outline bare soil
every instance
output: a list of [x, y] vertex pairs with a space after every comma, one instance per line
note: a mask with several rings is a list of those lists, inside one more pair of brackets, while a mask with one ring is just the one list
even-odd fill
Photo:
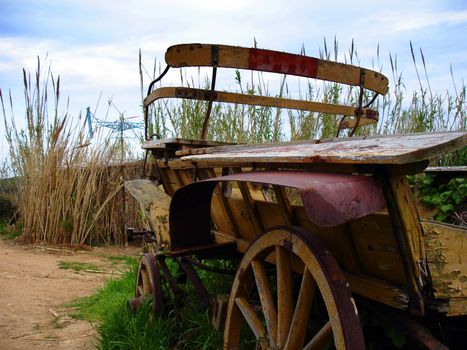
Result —
[[[95, 349], [97, 341], [97, 332], [89, 322], [73, 319], [69, 315], [73, 310], [64, 305], [77, 299], [91, 294], [97, 289], [103, 286], [107, 279], [118, 276], [123, 267], [110, 260], [108, 256], [125, 256], [138, 254], [138, 249], [134, 247], [122, 248], [114, 247], [94, 248], [90, 251], [74, 251], [68, 248], [61, 248], [17, 245], [12, 241], [0, 240], [0, 350], [25, 349]], [[87, 270], [77, 272], [70, 269], [62, 269], [58, 266], [60, 261], [88, 263], [98, 266], [98, 272]]]

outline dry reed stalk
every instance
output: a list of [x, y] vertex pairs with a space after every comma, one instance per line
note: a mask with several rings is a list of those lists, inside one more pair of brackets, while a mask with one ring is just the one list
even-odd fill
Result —
[[[7, 117], [3, 96], [0, 94], [12, 166], [18, 181], [17, 193], [20, 216], [23, 226], [23, 240], [30, 243], [45, 242], [53, 244], [73, 244], [120, 243], [124, 242], [124, 230], [122, 212], [107, 212], [107, 207], [116, 207], [114, 201], [123, 200], [116, 195], [121, 191], [124, 175], [110, 171], [112, 160], [121, 158], [115, 153], [121, 148], [114, 145], [115, 140], [105, 138], [97, 141], [99, 146], [82, 146], [86, 139], [84, 125], [71, 119], [67, 113], [59, 116], [59, 78], [55, 80], [49, 68], [44, 77], [39, 60], [34, 82], [24, 70], [24, 86], [26, 106], [25, 122], [27, 129], [22, 129], [15, 124], [11, 95], [10, 102], [11, 117]], [[54, 96], [53, 102], [49, 103], [48, 96]]]

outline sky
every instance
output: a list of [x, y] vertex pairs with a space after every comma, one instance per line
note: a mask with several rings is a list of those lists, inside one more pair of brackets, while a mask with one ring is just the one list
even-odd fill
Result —
[[[317, 57], [325, 40], [331, 47], [335, 37], [339, 45], [340, 62], [354, 40], [361, 66], [371, 67], [372, 61], [376, 59], [378, 46], [383, 73], [389, 77], [391, 89], [393, 81], [390, 71], [389, 53], [397, 57], [399, 71], [403, 74], [407, 88], [416, 88], [417, 84], [410, 51], [410, 41], [420, 62], [419, 49], [423, 51], [432, 88], [440, 92], [453, 87], [450, 71], [451, 64], [457, 86], [467, 74], [467, 0], [393, 0], [389, 1], [359, 0], [348, 1], [250, 0], [223, 1], [199, 0], [195, 1], [181, 0], [164, 1], [158, 0], [0, 0], [0, 88], [5, 96], [10, 89], [16, 116], [24, 109], [22, 79], [22, 68], [34, 74], [38, 56], [44, 65], [50, 64], [53, 74], [61, 79], [62, 109], [75, 118], [89, 106], [96, 111], [96, 117], [109, 120], [118, 118], [118, 112], [124, 113], [126, 117], [141, 116], [141, 97], [138, 67], [138, 53], [141, 48], [144, 66], [151, 72], [155, 60], [164, 67], [164, 53], [168, 46], [181, 43], [214, 43], [251, 47], [255, 39], [258, 47], [296, 53], [304, 46], [308, 55]], [[173, 86], [179, 78], [173, 71], [166, 81]], [[115, 106], [107, 112], [107, 102], [110, 98]], [[3, 124], [0, 128], [3, 140], [4, 129]]]

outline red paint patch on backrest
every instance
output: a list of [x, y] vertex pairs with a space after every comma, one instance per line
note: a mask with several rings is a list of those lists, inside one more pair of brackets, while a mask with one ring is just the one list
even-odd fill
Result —
[[249, 69], [270, 72], [316, 78], [318, 67], [318, 60], [315, 58], [299, 55], [267, 50], [251, 48], [249, 52]]

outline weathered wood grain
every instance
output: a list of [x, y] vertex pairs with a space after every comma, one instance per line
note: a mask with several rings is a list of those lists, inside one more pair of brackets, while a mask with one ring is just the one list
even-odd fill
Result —
[[[179, 98], [206, 101], [210, 101], [249, 105], [290, 109], [330, 114], [354, 117], [358, 114], [355, 106], [350, 106], [300, 100], [245, 94], [180, 87], [163, 87], [154, 91], [144, 99], [144, 106], [149, 106], [157, 100], [165, 98]], [[378, 122], [378, 112], [374, 110], [362, 107], [361, 112], [362, 114], [358, 124], [360, 126], [372, 124]], [[356, 118], [345, 120], [341, 125], [341, 129], [354, 127], [356, 123]], [[161, 147], [160, 143], [154, 147]]]
[[255, 146], [234, 146], [208, 149], [205, 154], [199, 154], [182, 157], [181, 160], [185, 162], [200, 164], [208, 166], [214, 164], [218, 165], [229, 164], [239, 166], [246, 163], [265, 164], [271, 163], [284, 164], [306, 164], [321, 163], [344, 164], [390, 164], [399, 165], [413, 163], [432, 158], [438, 155], [467, 146], [467, 132], [463, 131], [451, 132], [407, 134], [355, 139], [336, 139], [331, 142], [320, 143], [315, 141], [308, 143], [286, 143], [271, 145], [266, 144]]
[[445, 300], [447, 311], [448, 316], [463, 315], [467, 314], [467, 229], [463, 228], [430, 221], [422, 221], [422, 225], [425, 239], [425, 246], [427, 254], [427, 261], [432, 282], [432, 287], [435, 298]]
[[366, 88], [381, 94], [386, 94], [388, 90], [388, 79], [380, 73], [370, 70], [346, 64], [328, 61], [311, 57], [269, 50], [221, 45], [199, 44], [182, 44], [169, 47], [165, 55], [165, 59], [168, 65], [172, 67], [206, 66], [256, 70], [284, 74], [308, 77], [356, 86], [362, 85]]
[[139, 180], [125, 181], [125, 189], [136, 199], [144, 211], [152, 230], [154, 231], [158, 240], [159, 244], [166, 244], [170, 243], [168, 219], [168, 215], [170, 204], [170, 197], [164, 192], [152, 181], [143, 179], [137, 179]]

